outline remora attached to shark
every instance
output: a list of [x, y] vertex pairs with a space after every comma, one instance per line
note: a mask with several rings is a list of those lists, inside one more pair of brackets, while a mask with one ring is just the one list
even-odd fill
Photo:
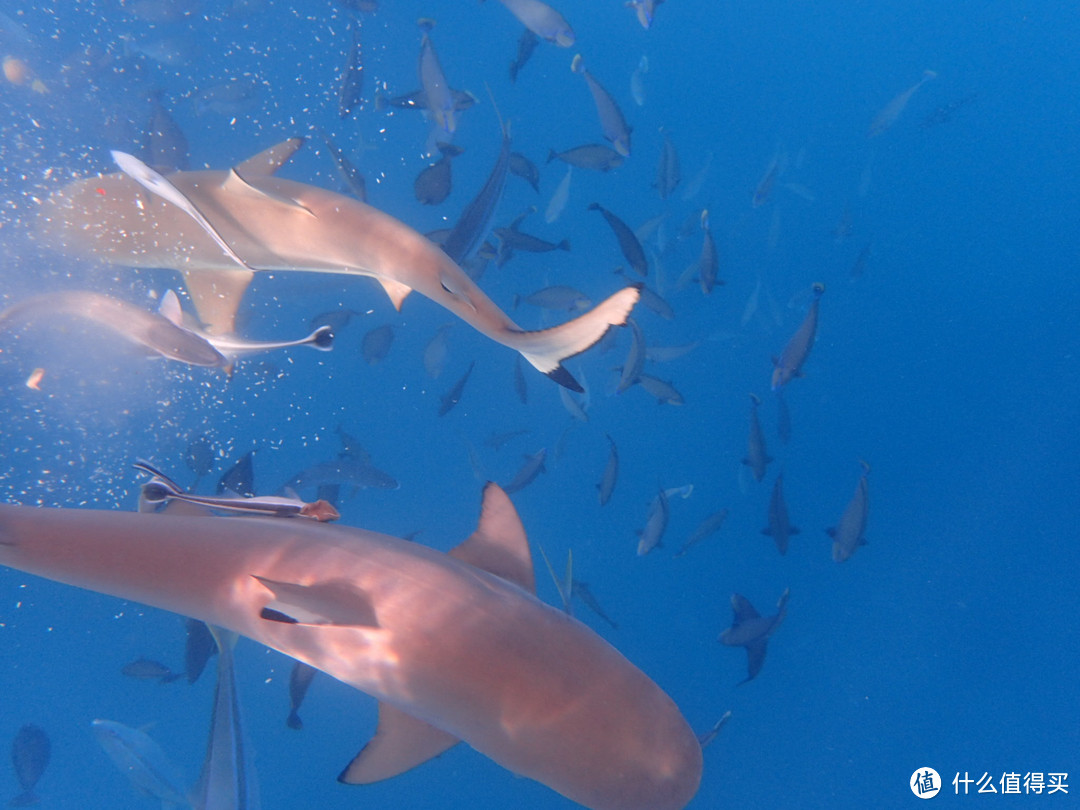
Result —
[[515, 773], [527, 776], [594, 810], [677, 810], [697, 792], [703, 763], [699, 742], [674, 703], [657, 685], [588, 627], [536, 599], [533, 566], [524, 530], [509, 498], [495, 484], [487, 485], [477, 531], [448, 554], [377, 533], [304, 521], [257, 518], [239, 519], [0, 505], [0, 564], [57, 581], [145, 603], [225, 627], [311, 665], [381, 700], [377, 733], [338, 778], [349, 783], [367, 783], [394, 776], [443, 752], [460, 739]]
[[[613, 325], [623, 325], [641, 293], [636, 286], [623, 288], [584, 314], [559, 326], [527, 332], [514, 323], [444, 252], [406, 224], [358, 200], [303, 183], [274, 176], [304, 141], [293, 137], [229, 169], [174, 172], [165, 180], [198, 214], [198, 218], [122, 171], [78, 180], [49, 195], [39, 213], [38, 232], [45, 243], [68, 254], [94, 256], [111, 263], [140, 268], [172, 268], [182, 273], [199, 315], [211, 332], [233, 333], [237, 308], [256, 271], [303, 271], [372, 276], [377, 279], [398, 309], [413, 289], [451, 311], [486, 336], [517, 351], [539, 370], [572, 390], [582, 390], [561, 362], [591, 347]], [[229, 247], [227, 252], [212, 233]]]

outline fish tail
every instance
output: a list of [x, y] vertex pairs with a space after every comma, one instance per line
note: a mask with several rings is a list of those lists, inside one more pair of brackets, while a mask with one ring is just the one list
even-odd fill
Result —
[[583, 352], [601, 340], [610, 326], [623, 326], [640, 297], [641, 284], [634, 284], [620, 290], [587, 312], [561, 325], [537, 331], [511, 333], [505, 343], [519, 352], [533, 366], [559, 384], [580, 394], [584, 390], [561, 363], [567, 359]]
[[299, 730], [303, 729], [303, 722], [296, 710], [291, 710], [286, 720], [286, 724], [290, 729]]
[[8, 807], [26, 807], [35, 805], [39, 803], [39, 797], [30, 789], [16, 796], [8, 802]]

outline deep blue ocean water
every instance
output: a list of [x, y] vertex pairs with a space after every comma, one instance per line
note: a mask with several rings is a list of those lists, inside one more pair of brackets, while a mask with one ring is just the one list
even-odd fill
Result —
[[[511, 176], [495, 224], [537, 205], [524, 230], [573, 244], [571, 253], [520, 254], [478, 282], [501, 307], [550, 283], [576, 286], [596, 302], [625, 283], [610, 271], [624, 261], [606, 224], [585, 206], [597, 201], [636, 227], [665, 212], [647, 284], [660, 287], [677, 315], [669, 322], [639, 305], [634, 314], [650, 346], [701, 345], [649, 370], [678, 387], [685, 405], [658, 405], [640, 388], [613, 393], [630, 334], [567, 363], [588, 388], [588, 423], [571, 420], [553, 383], [527, 368], [528, 405], [513, 393], [513, 354], [417, 294], [398, 313], [370, 280], [308, 274], [260, 275], [243, 301], [240, 331], [264, 339], [302, 336], [314, 315], [345, 306], [358, 311], [328, 355], [299, 349], [242, 360], [233, 376], [144, 358], [72, 319], [0, 335], [0, 494], [6, 502], [133, 510], [139, 490], [132, 460], [150, 457], [188, 486], [196, 477], [183, 461], [190, 443], [205, 436], [215, 450], [214, 468], [198, 484], [206, 493], [234, 459], [254, 448], [256, 487], [270, 494], [297, 471], [339, 453], [338, 428], [355, 437], [401, 488], [344, 493], [342, 521], [449, 549], [473, 531], [483, 479], [509, 482], [527, 453], [548, 449], [547, 472], [513, 498], [531, 538], [561, 567], [566, 555], [619, 626], [614, 631], [579, 602], [575, 613], [660, 684], [701, 732], [731, 709], [731, 720], [705, 752], [705, 774], [693, 807], [860, 807], [916, 804], [907, 785], [915, 768], [933, 766], [947, 782], [936, 802], [1065, 806], [1078, 793], [1077, 608], [1080, 431], [1077, 52], [1080, 14], [1067, 4], [930, 2], [720, 4], [675, 0], [660, 6], [649, 32], [619, 2], [559, 5], [578, 35], [572, 50], [542, 42], [513, 85], [507, 71], [522, 27], [500, 3], [392, 2], [363, 18], [365, 105], [346, 120], [337, 118], [337, 79], [348, 45], [347, 13], [327, 2], [58, 3], [48, 8], [7, 0], [0, 44], [38, 77], [48, 93], [6, 81], [0, 88], [3, 305], [55, 289], [92, 289], [142, 304], [181, 281], [171, 270], [137, 271], [55, 253], [31, 238], [37, 201], [78, 175], [112, 170], [108, 149], [138, 150], [149, 115], [148, 91], [155, 88], [189, 140], [192, 167], [224, 168], [316, 124], [329, 130], [366, 175], [370, 203], [424, 232], [452, 223], [491, 170], [500, 130], [486, 87], [513, 128], [514, 147], [541, 166], [540, 194]], [[120, 667], [141, 655], [180, 666], [184, 625], [175, 615], [0, 569], [0, 748], [27, 722], [47, 730], [54, 754], [38, 788], [44, 808], [148, 808], [92, 740], [89, 721], [100, 716], [147, 729], [194, 782], [202, 759], [214, 683], [160, 685], [123, 677]], [[347, 788], [333, 779], [373, 732], [375, 701], [325, 677], [316, 681], [303, 708], [304, 731], [285, 728], [289, 659], [243, 640], [237, 650], [239, 685], [264, 808], [571, 807], [543, 785], [515, 777], [464, 745], [389, 783]], [[452, 194], [442, 206], [422, 207], [412, 195], [429, 127], [417, 111], [376, 109], [375, 97], [415, 90], [420, 16], [438, 21], [431, 35], [450, 81], [479, 99], [461, 118]], [[578, 51], [633, 125], [632, 156], [608, 175], [575, 169], [566, 211], [549, 226], [542, 213], [566, 169], [546, 153], [603, 139], [591, 97], [569, 62]], [[736, 591], [768, 614], [786, 587], [792, 595], [759, 677], [745, 685], [746, 654], [718, 643]], [[817, 340], [802, 377], [786, 386], [793, 436], [780, 442], [770, 363], [803, 319], [814, 281], [825, 283]], [[832, 562], [827, 534], [855, 491], [862, 459], [871, 466], [868, 544], [842, 565]], [[952, 796], [955, 773], [971, 776], [1067, 772], [1069, 795]], [[725, 284], [708, 295], [675, 283], [702, 247], [696, 219], [707, 207]], [[664, 546], [638, 559], [635, 535], [658, 488], [693, 484], [689, 498], [672, 498]], [[196, 113], [195, 95], [231, 77], [255, 77], [260, 91], [248, 110]], [[785, 557], [762, 534], [772, 481], [782, 469], [795, 536]], [[314, 137], [282, 175], [329, 188], [341, 188], [329, 156]], [[759, 484], [743, 466], [753, 391], [773, 461]], [[678, 150], [684, 179], [667, 201], [653, 189], [664, 129]], [[874, 116], [929, 69], [936, 72], [884, 133], [866, 136]], [[607, 455], [606, 432], [617, 442], [622, 465], [614, 497], [602, 508], [595, 492]], [[682, 558], [672, 556], [701, 519], [723, 507], [731, 513], [722, 529]], [[450, 322], [446, 370], [432, 381], [420, 360], [429, 339]], [[390, 323], [396, 339], [381, 364], [363, 362], [362, 335]], [[439, 400], [474, 359], [477, 364], [459, 405], [440, 419]], [[783, 169], [763, 206], [750, 202], [772, 159]], [[524, 305], [512, 315], [530, 329], [565, 318]], [[530, 430], [497, 452], [484, 443], [494, 432]], [[558, 593], [538, 559], [539, 596], [555, 604]], [[630, 77], [646, 55], [642, 105], [631, 95]], [[0, 798], [18, 792], [13, 771], [0, 766]], [[176, 22], [148, 22], [153, 10], [190, 10]], [[47, 369], [38, 392], [23, 383], [36, 367]], [[685, 189], [704, 170], [700, 191], [684, 200]]]

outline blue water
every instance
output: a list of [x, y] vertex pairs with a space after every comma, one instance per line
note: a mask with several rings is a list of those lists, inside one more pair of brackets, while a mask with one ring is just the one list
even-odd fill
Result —
[[[95, 289], [152, 307], [148, 294], [181, 284], [171, 271], [136, 271], [57, 255], [29, 238], [37, 201], [76, 175], [112, 170], [107, 149], [137, 150], [148, 113], [146, 90], [157, 86], [191, 145], [192, 165], [223, 168], [317, 123], [329, 130], [365, 172], [371, 203], [423, 231], [450, 224], [485, 179], [498, 150], [499, 126], [484, 84], [512, 124], [514, 147], [542, 166], [541, 194], [511, 176], [496, 224], [539, 205], [523, 228], [574, 250], [518, 257], [479, 282], [500, 306], [548, 284], [571, 284], [598, 301], [623, 283], [610, 271], [623, 261], [608, 228], [586, 205], [598, 201], [635, 227], [666, 212], [660, 269], [674, 320], [664, 321], [640, 305], [634, 313], [650, 345], [701, 344], [651, 372], [676, 384], [686, 405], [658, 405], [641, 389], [612, 393], [630, 338], [624, 329], [608, 354], [595, 349], [567, 365], [589, 388], [589, 423], [571, 422], [554, 384], [527, 368], [529, 404], [513, 394], [513, 355], [417, 294], [397, 314], [371, 281], [304, 275], [259, 277], [241, 307], [241, 331], [254, 338], [302, 336], [311, 317], [344, 305], [363, 313], [342, 330], [331, 355], [299, 349], [242, 362], [233, 376], [133, 356], [121, 344], [71, 320], [0, 337], [0, 493], [7, 502], [132, 510], [139, 487], [130, 461], [147, 456], [191, 485], [184, 450], [205, 435], [218, 453], [203, 491], [242, 453], [256, 448], [256, 487], [271, 493], [298, 470], [338, 454], [340, 426], [402, 487], [345, 494], [342, 521], [449, 549], [472, 531], [483, 477], [508, 482], [526, 454], [547, 447], [548, 471], [513, 498], [531, 538], [561, 567], [566, 555], [620, 627], [614, 631], [579, 603], [576, 613], [661, 685], [700, 732], [730, 709], [734, 716], [708, 749], [696, 807], [856, 807], [915, 803], [906, 785], [916, 767], [936, 767], [947, 783], [938, 801], [986, 805], [1005, 799], [952, 797], [952, 775], [1048, 772], [1075, 774], [1080, 743], [1076, 639], [1080, 446], [1077, 77], [1080, 15], [1065, 4], [929, 2], [723, 4], [678, 0], [660, 6], [650, 32], [619, 4], [560, 4], [579, 36], [572, 51], [542, 43], [513, 86], [506, 75], [521, 27], [500, 3], [391, 2], [363, 21], [366, 105], [345, 122], [337, 119], [336, 81], [348, 40], [343, 12], [329, 4], [189, 2], [195, 13], [176, 23], [148, 23], [115, 1], [39, 7], [9, 0], [0, 7], [26, 34], [3, 28], [2, 49], [23, 59], [50, 92], [2, 85], [2, 289], [5, 305], [49, 289]], [[148, 807], [93, 742], [89, 721], [100, 716], [147, 729], [194, 781], [203, 757], [213, 680], [165, 686], [123, 678], [119, 668], [141, 655], [181, 666], [184, 625], [172, 614], [0, 570], [0, 740], [32, 721], [51, 735], [54, 756], [39, 786], [43, 808]], [[544, 786], [515, 777], [464, 746], [389, 783], [344, 787], [333, 779], [373, 732], [374, 701], [325, 677], [316, 681], [303, 709], [304, 731], [286, 729], [288, 658], [241, 641], [238, 678], [265, 808], [570, 807]], [[428, 128], [417, 111], [377, 111], [373, 97], [415, 89], [420, 16], [438, 20], [432, 36], [451, 83], [480, 99], [461, 119], [452, 196], [433, 210], [412, 198]], [[541, 213], [566, 169], [546, 152], [602, 139], [591, 96], [568, 64], [578, 50], [633, 124], [633, 156], [609, 175], [577, 170], [562, 219], [545, 226]], [[717, 643], [736, 591], [768, 614], [786, 587], [792, 597], [759, 677], [745, 685], [746, 654]], [[778, 440], [770, 363], [805, 316], [812, 282], [825, 282], [817, 342], [804, 370], [786, 389], [794, 427], [789, 445]], [[832, 562], [827, 535], [855, 490], [860, 458], [871, 464], [868, 544], [842, 565]], [[674, 283], [700, 251], [701, 231], [677, 232], [707, 206], [726, 284], [707, 296]], [[261, 83], [254, 110], [196, 115], [191, 93], [245, 74]], [[635, 535], [658, 488], [690, 484], [691, 496], [673, 500], [664, 546], [638, 559]], [[795, 536], [784, 558], [761, 532], [773, 478], [782, 468]], [[772, 464], [760, 484], [744, 468], [749, 392], [757, 392]], [[282, 174], [327, 188], [340, 187], [326, 150], [304, 149]], [[652, 187], [664, 127], [681, 157], [683, 184], [664, 202]], [[867, 139], [870, 120], [927, 69], [936, 71], [887, 132]], [[720, 532], [678, 560], [671, 556], [702, 518], [725, 506], [731, 515]], [[607, 458], [606, 432], [618, 443], [622, 466], [612, 502], [600, 508], [594, 491]], [[441, 324], [453, 323], [445, 372], [431, 381], [420, 357]], [[359, 356], [363, 333], [386, 322], [396, 330], [388, 357], [372, 367]], [[439, 399], [474, 359], [477, 366], [457, 408], [438, 419]], [[182, 51], [168, 66], [123, 46], [169, 38]], [[752, 208], [753, 189], [777, 156], [784, 168], [765, 205]], [[630, 75], [647, 54], [644, 105], [631, 98]], [[1012, 797], [1009, 802], [1062, 807], [1080, 788], [1067, 795]], [[483, 443], [493, 432], [530, 429], [497, 453]], [[525, 307], [514, 314], [529, 329], [554, 320]], [[923, 125], [938, 109], [973, 96], [945, 122]], [[18, 792], [12, 770], [1, 768], [0, 797]], [[557, 602], [555, 587], [538, 566], [540, 597]], [[47, 369], [39, 392], [22, 385], [34, 367]], [[681, 196], [712, 156], [699, 194]], [[869, 243], [869, 258], [859, 279], [850, 270]]]

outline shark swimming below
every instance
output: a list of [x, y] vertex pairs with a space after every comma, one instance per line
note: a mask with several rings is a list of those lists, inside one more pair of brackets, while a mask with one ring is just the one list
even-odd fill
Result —
[[623, 325], [640, 295], [638, 286], [624, 287], [589, 311], [559, 326], [527, 332], [512, 321], [442, 250], [404, 223], [358, 200], [310, 185], [274, 176], [304, 141], [293, 137], [227, 170], [180, 171], [164, 177], [136, 162], [121, 172], [80, 179], [47, 197], [39, 213], [36, 231], [46, 245], [75, 256], [93, 256], [110, 263], [139, 268], [172, 268], [182, 273], [199, 315], [211, 333], [232, 333], [239, 304], [256, 271], [301, 271], [369, 276], [378, 280], [397, 309], [413, 289], [442, 306], [494, 341], [517, 351], [537, 369], [571, 390], [582, 390], [561, 362], [594, 346], [611, 326]]
[[588, 627], [535, 598], [534, 572], [526, 535], [511, 501], [498, 486], [487, 484], [478, 529], [449, 554], [373, 532], [307, 521], [178, 515], [0, 505], [0, 564], [61, 582], [141, 602], [227, 628], [321, 670], [381, 701], [377, 732], [338, 778], [345, 783], [369, 783], [397, 775], [439, 754], [461, 740], [516, 774], [527, 776], [594, 810], [676, 810], [685, 806], [698, 790], [702, 767], [701, 746], [674, 702], [649, 678]]

